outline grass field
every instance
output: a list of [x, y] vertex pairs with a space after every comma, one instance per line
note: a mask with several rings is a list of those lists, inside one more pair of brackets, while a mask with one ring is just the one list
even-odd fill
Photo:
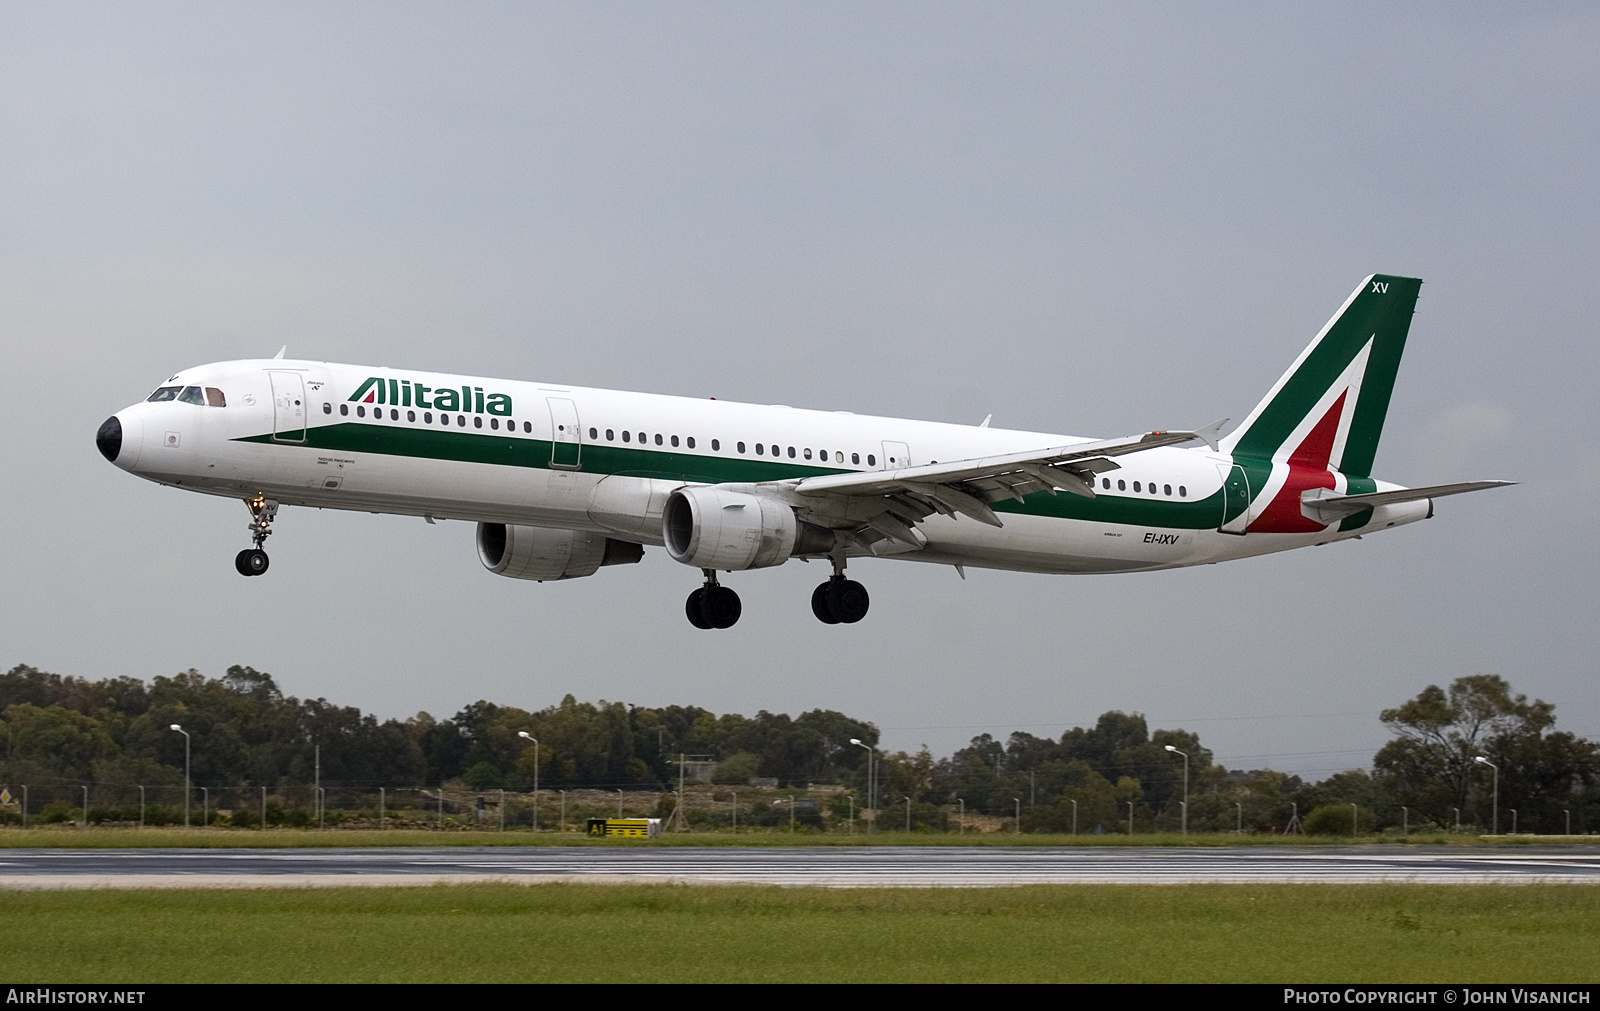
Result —
[[1057, 835], [1027, 833], [947, 834], [889, 832], [853, 835], [772, 831], [667, 833], [655, 840], [592, 839], [577, 832], [362, 830], [329, 830], [274, 829], [265, 831], [227, 829], [115, 828], [78, 828], [74, 826], [53, 826], [46, 828], [0, 829], [0, 847], [95, 848], [187, 847], [192, 848], [292, 848], [394, 846], [785, 846], [1196, 846], [1413, 845], [1600, 844], [1600, 836], [1485, 836], [1453, 834], [1397, 836], [1321, 837], [1221, 834]]
[[1319, 982], [1591, 982], [1600, 976], [1600, 888], [1547, 886], [1038, 886], [986, 889], [886, 889], [495, 884], [409, 888], [0, 893], [0, 975], [26, 982], [769, 982]]

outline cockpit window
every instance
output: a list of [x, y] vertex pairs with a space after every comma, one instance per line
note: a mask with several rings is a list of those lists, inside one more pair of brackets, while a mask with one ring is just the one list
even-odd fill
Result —
[[212, 387], [208, 387], [204, 389], [208, 406], [217, 407], [226, 407], [226, 402], [225, 397], [223, 393], [220, 389]]
[[160, 388], [154, 392], [147, 398], [147, 402], [161, 402], [174, 400], [178, 396], [183, 387], [173, 386]]
[[190, 386], [184, 388], [177, 398], [179, 402], [204, 406], [205, 404], [205, 399], [201, 388], [197, 386]]

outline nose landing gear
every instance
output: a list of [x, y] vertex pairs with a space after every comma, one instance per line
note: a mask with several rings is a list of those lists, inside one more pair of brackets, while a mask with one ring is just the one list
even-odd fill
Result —
[[262, 548], [271, 531], [270, 527], [275, 518], [279, 503], [258, 495], [244, 501], [252, 516], [252, 521], [247, 528], [251, 531], [254, 547], [240, 551], [236, 556], [235, 562], [236, 570], [243, 576], [257, 576], [266, 572], [269, 566], [269, 558]]
[[742, 605], [736, 592], [719, 584], [714, 570], [704, 569], [706, 580], [704, 585], [691, 593], [686, 600], [686, 615], [690, 623], [700, 629], [724, 629], [732, 627], [738, 620], [742, 612]]

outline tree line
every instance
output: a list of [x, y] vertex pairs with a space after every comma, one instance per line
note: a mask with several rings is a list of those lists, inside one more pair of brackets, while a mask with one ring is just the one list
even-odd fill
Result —
[[953, 811], [1016, 819], [1024, 832], [1173, 830], [1184, 820], [1183, 754], [1188, 758], [1187, 822], [1191, 831], [1283, 832], [1301, 826], [1309, 832], [1488, 829], [1493, 820], [1493, 773], [1497, 770], [1502, 827], [1539, 832], [1586, 831], [1600, 813], [1600, 747], [1555, 726], [1554, 705], [1515, 693], [1503, 678], [1482, 673], [1428, 688], [1378, 717], [1395, 737], [1375, 754], [1370, 771], [1352, 770], [1313, 783], [1269, 769], [1228, 770], [1190, 730], [1149, 728], [1143, 715], [1111, 711], [1054, 739], [1016, 731], [1002, 742], [985, 733], [943, 759], [927, 752], [876, 753], [880, 732], [871, 722], [820, 709], [798, 714], [720, 714], [695, 706], [644, 707], [566, 698], [540, 711], [476, 701], [445, 720], [427, 714], [382, 721], [353, 707], [284, 695], [271, 675], [240, 665], [213, 679], [192, 670], [146, 682], [128, 676], [94, 681], [18, 666], [0, 675], [1, 784], [29, 784], [39, 798], [86, 785], [183, 786], [185, 737], [169, 729], [177, 723], [190, 735], [193, 784], [277, 789], [319, 782], [329, 788], [403, 787], [527, 791], [537, 773], [541, 789], [671, 790], [678, 782], [680, 758], [714, 764], [714, 781], [735, 786], [763, 780], [789, 787], [840, 783], [831, 803], [840, 817], [863, 806], [868, 793], [866, 745], [874, 750], [874, 793], [883, 825], [948, 830]]

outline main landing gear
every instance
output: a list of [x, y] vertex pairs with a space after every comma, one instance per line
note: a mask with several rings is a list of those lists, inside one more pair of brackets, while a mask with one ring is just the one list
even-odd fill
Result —
[[686, 614], [690, 623], [700, 629], [724, 629], [732, 627], [738, 620], [742, 612], [742, 605], [736, 592], [719, 584], [714, 569], [703, 569], [705, 584], [691, 593], [686, 600]]
[[860, 622], [866, 615], [870, 605], [869, 593], [861, 583], [845, 578], [843, 558], [834, 558], [834, 574], [825, 582], [817, 586], [812, 595], [811, 604], [814, 615], [821, 621], [828, 624]]
[[[835, 559], [835, 573], [813, 591], [811, 602], [813, 612], [820, 621], [828, 624], [853, 623], [861, 621], [867, 614], [870, 604], [868, 592], [862, 584], [844, 577], [842, 559]], [[724, 629], [732, 627], [739, 619], [742, 609], [739, 597], [733, 590], [719, 584], [714, 570], [704, 568], [705, 584], [688, 595], [685, 608], [688, 621], [698, 629]]]
[[235, 562], [236, 570], [243, 576], [256, 576], [266, 573], [270, 561], [262, 547], [271, 530], [271, 524], [275, 519], [278, 503], [259, 495], [244, 501], [253, 516], [248, 528], [252, 534], [254, 547], [240, 551], [236, 556]]

